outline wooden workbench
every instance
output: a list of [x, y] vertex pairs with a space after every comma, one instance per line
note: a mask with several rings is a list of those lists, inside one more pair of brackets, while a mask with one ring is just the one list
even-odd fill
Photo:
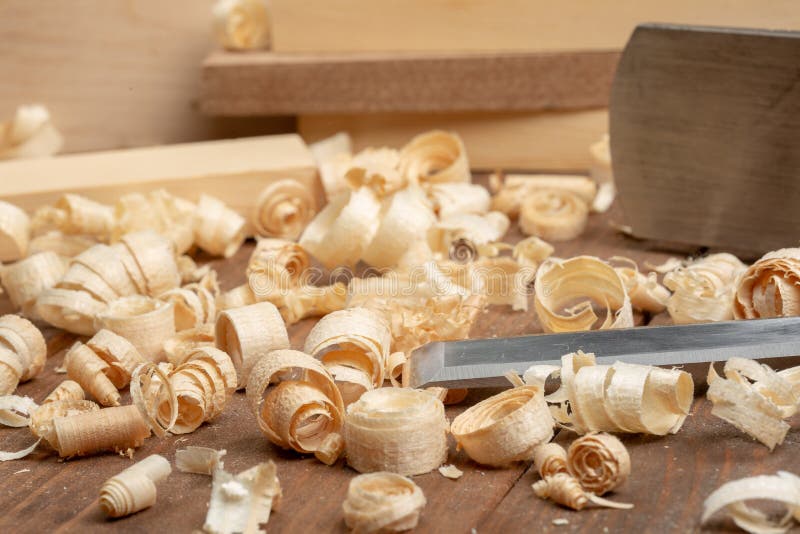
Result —
[[[636, 504], [632, 511], [602, 510], [569, 511], [534, 497], [530, 486], [538, 477], [529, 464], [520, 464], [508, 469], [491, 469], [476, 465], [452, 445], [450, 461], [464, 471], [464, 476], [455, 482], [435, 472], [414, 477], [428, 500], [416, 532], [684, 532], [697, 530], [703, 499], [722, 483], [741, 477], [787, 469], [796, 471], [800, 434], [797, 416], [785, 442], [772, 453], [726, 423], [710, 415], [710, 403], [698, 397], [691, 416], [678, 434], [665, 437], [622, 436], [632, 456], [632, 475], [627, 484], [609, 498]], [[202, 526], [210, 493], [210, 477], [176, 472], [159, 485], [156, 506], [122, 520], [106, 520], [96, 502], [102, 482], [131, 464], [131, 460], [112, 454], [62, 461], [42, 446], [26, 459], [0, 464], [0, 532], [151, 532], [188, 533]], [[187, 436], [152, 437], [135, 453], [135, 460], [157, 452], [172, 461], [176, 450], [191, 445], [226, 449], [225, 468], [236, 473], [269, 458], [275, 460], [284, 495], [282, 508], [270, 516], [269, 532], [345, 532], [341, 508], [349, 480], [356, 474], [341, 461], [332, 467], [271, 445], [260, 433], [242, 392], [235, 394], [224, 414]], [[608, 224], [613, 215], [592, 215], [589, 228], [580, 239], [556, 246], [556, 254], [563, 257], [584, 253], [606, 257], [623, 253], [641, 262], [647, 259], [658, 263], [670, 254], [648, 251], [648, 245], [615, 233]], [[475, 325], [471, 337], [515, 335], [540, 332], [533, 312], [513, 312], [506, 307], [492, 307]], [[42, 375], [19, 388], [19, 393], [39, 400], [66, 376], [53, 372], [63, 361], [64, 336], [49, 331], [53, 352]], [[253, 244], [249, 244], [230, 260], [212, 262], [219, 272], [224, 290], [244, 282], [244, 266]], [[0, 429], [0, 450], [17, 450], [32, 443], [27, 429]], [[299, 349], [314, 320], [306, 320], [289, 328], [293, 347]], [[463, 405], [446, 409], [450, 419], [488, 393], [473, 391]], [[709, 526], [716, 531], [733, 529], [732, 522], [718, 519]], [[574, 436], [563, 431], [555, 440], [567, 445]], [[567, 519], [569, 524], [558, 527], [551, 522], [557, 518]], [[509, 240], [520, 238], [513, 229]], [[649, 320], [640, 316], [639, 323]]]

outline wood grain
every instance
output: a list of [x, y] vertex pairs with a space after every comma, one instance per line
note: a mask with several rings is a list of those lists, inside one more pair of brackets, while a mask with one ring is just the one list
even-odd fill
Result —
[[[697, 530], [702, 501], [718, 484], [736, 477], [793, 468], [800, 435], [797, 429], [790, 432], [785, 443], [772, 454], [727, 424], [710, 416], [708, 403], [698, 399], [693, 414], [680, 434], [663, 438], [623, 436], [632, 456], [633, 472], [630, 482], [611, 498], [636, 503], [633, 511], [586, 510], [580, 513], [567, 511], [533, 497], [530, 485], [536, 478], [528, 465], [520, 464], [508, 469], [487, 469], [474, 464], [452, 446], [450, 460], [466, 473], [457, 481], [446, 479], [436, 472], [413, 478], [422, 488], [428, 501], [416, 532], [480, 532], [557, 531], [550, 521], [558, 516], [570, 520], [569, 527], [558, 527], [559, 531], [582, 532], [617, 531], [684, 532]], [[156, 506], [123, 520], [105, 520], [96, 502], [100, 485], [107, 478], [131, 464], [130, 460], [110, 454], [61, 462], [42, 449], [29, 458], [0, 465], [0, 531], [25, 533], [52, 532], [160, 532], [189, 533], [202, 526], [211, 489], [208, 477], [175, 472], [159, 486]], [[235, 473], [267, 459], [275, 459], [284, 494], [283, 507], [269, 519], [268, 532], [346, 532], [341, 509], [348, 481], [356, 474], [341, 462], [331, 467], [270, 445], [259, 432], [242, 393], [236, 393], [223, 415], [188, 436], [159, 439], [152, 436], [136, 454], [137, 460], [158, 452], [172, 461], [176, 450], [192, 444], [227, 449], [226, 467]], [[611, 230], [607, 223], [620, 215], [616, 212], [605, 215], [592, 215], [586, 233], [577, 240], [556, 245], [556, 254], [564, 257], [586, 252], [604, 257], [623, 253], [639, 261], [661, 262], [670, 254], [650, 251], [647, 243], [629, 239]], [[540, 332], [533, 312], [521, 313], [494, 306], [477, 322], [471, 336], [511, 335]], [[63, 352], [50, 356], [44, 373], [18, 390], [39, 400], [64, 377], [52, 371], [63, 361]], [[244, 282], [244, 266], [252, 247], [250, 243], [229, 261], [213, 260], [225, 290]], [[30, 443], [26, 429], [0, 429], [0, 450], [15, 450]], [[299, 349], [314, 321], [309, 319], [290, 327], [292, 346]], [[449, 419], [492, 391], [473, 391], [463, 406], [449, 407], [447, 412]], [[49, 331], [53, 351], [68, 346], [70, 339]], [[731, 523], [720, 521], [711, 525], [718, 530], [731, 530]], [[513, 242], [522, 237], [514, 227], [507, 238]], [[7, 299], [0, 300], [0, 311], [9, 309]], [[572, 437], [562, 433], [557, 439], [564, 444]]]
[[603, 49], [621, 49], [637, 24], [650, 21], [790, 29], [800, 29], [800, 13], [794, 0], [770, 0], [768, 10], [760, 0], [673, 0], [669, 2], [658, 0], [574, 0], [556, 3], [545, 0], [271, 0], [273, 27], [273, 50], [283, 52], [428, 51], [538, 51]]
[[203, 64], [201, 108], [206, 114], [229, 116], [314, 113], [500, 111], [536, 111], [589, 108], [606, 106], [618, 56], [617, 52], [590, 51], [553, 53], [417, 54], [299, 54], [214, 52]]
[[629, 225], [642, 237], [749, 250], [760, 253], [796, 244], [800, 236], [800, 191], [796, 178], [800, 162], [800, 144], [796, 141], [800, 123], [800, 32], [777, 33], [649, 25], [638, 28], [623, 55], [613, 89], [610, 126], [614, 172]]
[[464, 140], [472, 169], [488, 170], [501, 169], [566, 171], [587, 170], [591, 164], [589, 146], [599, 140], [608, 130], [608, 114], [605, 108], [587, 110], [548, 112], [419, 113], [381, 113], [318, 115], [300, 115], [298, 122], [299, 132], [307, 142], [312, 142], [342, 131], [350, 132], [357, 150], [372, 146], [401, 147], [418, 133], [433, 129], [441, 129], [457, 132]]

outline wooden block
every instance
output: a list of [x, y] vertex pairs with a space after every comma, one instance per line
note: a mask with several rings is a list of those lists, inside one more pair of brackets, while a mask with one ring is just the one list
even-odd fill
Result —
[[16, 160], [0, 163], [0, 197], [30, 212], [43, 205], [54, 203], [63, 193], [77, 193], [104, 203], [113, 203], [123, 194], [164, 188], [175, 195], [195, 201], [202, 192], [216, 196], [248, 219], [261, 191], [274, 179], [293, 178], [313, 189], [318, 199], [322, 198], [314, 160], [300, 137], [295, 134], [288, 134], [124, 150], [59, 156], [47, 159]]
[[464, 140], [472, 169], [505, 169], [571, 171], [588, 169], [591, 163], [588, 147], [607, 132], [607, 109], [597, 109], [567, 112], [535, 113], [472, 113], [450, 114], [372, 114], [350, 115], [302, 115], [298, 121], [299, 131], [306, 141], [313, 142], [340, 131], [348, 131], [353, 138], [356, 151], [368, 146], [382, 146], [401, 147], [414, 135], [430, 129], [455, 130]]
[[558, 3], [545, 0], [271, 0], [270, 5], [273, 24], [273, 50], [281, 52], [428, 51], [539, 51], [605, 49], [621, 49], [637, 24], [644, 22], [661, 22], [784, 29], [800, 29], [800, 11], [795, 0], [720, 0], [572, 0]]
[[607, 106], [609, 93], [619, 53], [591, 51], [587, 52], [529, 53], [388, 54], [295, 54], [214, 52], [203, 64], [201, 110], [212, 115], [255, 115], [301, 113], [346, 113], [402, 111], [421, 112], [540, 110], [574, 109]]

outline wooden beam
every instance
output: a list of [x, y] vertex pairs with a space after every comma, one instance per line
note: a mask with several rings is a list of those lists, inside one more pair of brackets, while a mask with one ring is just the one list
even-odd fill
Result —
[[30, 212], [43, 205], [52, 203], [65, 193], [81, 194], [100, 202], [113, 203], [123, 194], [164, 188], [173, 194], [195, 201], [201, 193], [213, 194], [248, 219], [262, 189], [275, 179], [293, 178], [308, 186], [321, 198], [315, 163], [307, 147], [297, 134], [267, 136], [61, 156], [43, 159], [16, 160], [0, 163], [0, 197]]
[[214, 52], [203, 64], [201, 109], [209, 115], [251, 115], [315, 113], [496, 111], [573, 109], [606, 106], [619, 53], [593, 51], [554, 53], [419, 54], [295, 54]]

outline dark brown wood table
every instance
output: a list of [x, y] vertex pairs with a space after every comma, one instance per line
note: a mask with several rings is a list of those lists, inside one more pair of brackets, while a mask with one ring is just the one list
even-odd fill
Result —
[[[534, 497], [530, 485], [539, 477], [528, 463], [505, 469], [491, 469], [474, 464], [452, 444], [450, 461], [464, 471], [464, 476], [454, 482], [436, 472], [414, 477], [428, 500], [416, 532], [685, 532], [698, 530], [703, 500], [722, 483], [741, 477], [784, 470], [798, 471], [800, 446], [800, 418], [795, 417], [786, 441], [772, 453], [728, 424], [710, 415], [710, 404], [699, 396], [681, 432], [665, 437], [621, 436], [632, 456], [632, 475], [627, 483], [610, 498], [636, 504], [631, 511], [590, 509], [575, 513]], [[121, 520], [107, 520], [97, 506], [98, 489], [106, 479], [132, 464], [130, 459], [111, 454], [61, 461], [43, 446], [27, 458], [0, 464], [0, 532], [151, 532], [188, 533], [202, 527], [210, 494], [210, 477], [176, 472], [159, 485], [156, 506]], [[186, 436], [152, 437], [135, 453], [135, 460], [157, 452], [172, 461], [176, 450], [192, 445], [226, 449], [225, 466], [235, 473], [267, 459], [275, 460], [284, 495], [283, 506], [269, 518], [268, 532], [345, 532], [341, 507], [349, 481], [356, 473], [341, 461], [332, 467], [271, 445], [260, 433], [242, 392], [235, 394], [224, 414]], [[606, 257], [624, 254], [638, 261], [661, 262], [669, 253], [649, 251], [650, 244], [626, 238], [610, 228], [614, 215], [592, 215], [588, 229], [580, 239], [556, 245], [556, 255], [564, 257], [585, 253]], [[527, 313], [511, 311], [508, 307], [491, 307], [474, 326], [471, 337], [506, 336], [540, 332], [532, 307]], [[20, 387], [18, 393], [39, 400], [66, 376], [54, 372], [63, 362], [63, 346], [71, 340], [56, 332], [49, 332], [52, 354], [42, 375]], [[232, 260], [211, 262], [219, 272], [224, 290], [244, 282], [244, 267], [253, 244], [248, 244]], [[19, 450], [32, 442], [27, 429], [0, 429], [0, 450]], [[290, 327], [292, 346], [299, 349], [314, 320], [306, 320]], [[473, 391], [463, 404], [446, 409], [450, 419], [490, 392]], [[719, 518], [707, 526], [712, 532], [735, 529], [731, 521]], [[567, 444], [575, 437], [562, 431], [555, 440]], [[559, 517], [569, 523], [559, 527], [552, 522]], [[513, 229], [508, 240], [515, 241], [521, 236]], [[651, 318], [639, 315], [638, 324], [650, 322]], [[8, 311], [9, 303], [4, 300], [0, 311]], [[663, 314], [652, 320], [665, 323]]]

